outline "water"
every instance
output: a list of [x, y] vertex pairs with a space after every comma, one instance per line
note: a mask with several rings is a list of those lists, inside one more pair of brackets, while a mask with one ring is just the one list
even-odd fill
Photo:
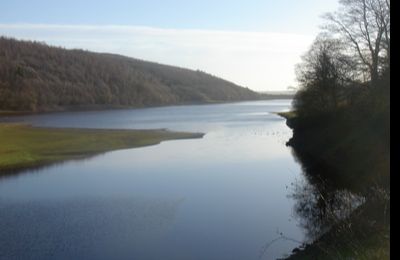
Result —
[[40, 126], [67, 127], [144, 129], [151, 128], [163, 128], [207, 133], [202, 139], [166, 141], [154, 146], [114, 151], [85, 160], [72, 161], [0, 179], [0, 259], [200, 259], [274, 259], [290, 253], [297, 244], [291, 240], [280, 239], [273, 243], [264, 251], [265, 245], [282, 235], [300, 241], [304, 240], [304, 232], [293, 217], [294, 200], [289, 196], [291, 183], [299, 179], [301, 170], [285, 143], [291, 136], [291, 131], [285, 124], [285, 120], [270, 112], [290, 110], [290, 100], [274, 100], [211, 105], [181, 106], [126, 110], [56, 113], [1, 119], [5, 121], [21, 121]]

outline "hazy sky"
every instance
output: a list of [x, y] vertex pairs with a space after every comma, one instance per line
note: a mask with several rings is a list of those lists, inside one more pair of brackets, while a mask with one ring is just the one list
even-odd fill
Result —
[[117, 53], [142, 59], [205, 71], [258, 91], [267, 90], [285, 90], [290, 85], [298, 85], [295, 81], [294, 65], [300, 61], [300, 56], [306, 51], [319, 30], [319, 25], [323, 22], [320, 17], [323, 13], [336, 10], [338, 6], [337, 0], [244, 0], [240, 1], [230, 0], [203, 0], [199, 1], [179, 0], [115, 0], [111, 1], [77, 0], [60, 1], [50, 0], [25, 1], [15, 0], [0, 0], [0, 35], [26, 39], [44, 41], [49, 44], [71, 48], [79, 48], [95, 51]]

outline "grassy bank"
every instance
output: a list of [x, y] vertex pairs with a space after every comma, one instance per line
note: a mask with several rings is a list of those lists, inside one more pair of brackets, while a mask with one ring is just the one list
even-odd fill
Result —
[[105, 152], [120, 149], [154, 145], [166, 140], [193, 138], [201, 138], [204, 134], [196, 133], [172, 132], [164, 130], [112, 130], [90, 129], [47, 128], [34, 127], [21, 124], [0, 124], [0, 174], [5, 174], [10, 171], [40, 166], [71, 159], [78, 159]]

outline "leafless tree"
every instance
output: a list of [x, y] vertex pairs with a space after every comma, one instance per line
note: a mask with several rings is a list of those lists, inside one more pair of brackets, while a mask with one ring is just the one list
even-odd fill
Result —
[[329, 22], [324, 27], [327, 31], [336, 35], [350, 43], [355, 51], [355, 55], [361, 66], [360, 69], [364, 68], [368, 73], [369, 80], [371, 80], [371, 84], [375, 86], [380, 74], [386, 67], [390, 66], [390, 0], [340, 0], [341, 7], [338, 12], [329, 13], [324, 16]]
[[295, 106], [299, 111], [303, 111], [307, 113], [315, 113], [312, 111], [329, 111], [337, 108], [340, 102], [340, 96], [346, 86], [350, 85], [355, 81], [356, 75], [354, 60], [349, 57], [343, 50], [345, 46], [339, 39], [333, 39], [321, 34], [317, 38], [312, 45], [309, 50], [302, 58], [302, 62], [296, 66], [296, 72], [297, 80], [300, 84], [301, 88], [297, 95]]

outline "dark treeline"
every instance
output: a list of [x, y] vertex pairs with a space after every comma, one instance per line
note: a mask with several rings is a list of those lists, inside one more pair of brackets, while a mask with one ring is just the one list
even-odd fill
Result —
[[[316, 239], [303, 250], [298, 250], [287, 259], [389, 259], [390, 233], [390, 0], [341, 0], [339, 11], [325, 15], [327, 21], [323, 32], [317, 38], [296, 69], [297, 75], [301, 88], [296, 94], [293, 101], [294, 113], [288, 115], [287, 123], [293, 130], [293, 137], [288, 143], [293, 149], [295, 156], [301, 163], [308, 184], [296, 189], [293, 197], [297, 200], [296, 212], [307, 230]], [[349, 192], [360, 199], [356, 204], [351, 197], [342, 197]]]
[[48, 46], [44, 43], [28, 41], [21, 41], [0, 36], [0, 110], [18, 110], [33, 111], [54, 110], [77, 107], [106, 106], [144, 106], [231, 101], [250, 100], [261, 98], [257, 93], [201, 71], [196, 71], [139, 60], [118, 55], [98, 53], [80, 50], [69, 50], [62, 48]]
[[303, 57], [303, 62], [297, 66], [297, 78], [301, 86], [294, 99], [293, 104], [297, 116], [288, 122], [294, 129], [294, 135], [290, 143], [297, 149], [302, 151], [301, 156], [306, 157], [317, 157], [320, 163], [330, 163], [342, 182], [361, 189], [378, 185], [389, 189], [390, 126], [390, 2], [383, 0], [342, 0], [340, 12], [326, 15], [328, 22], [326, 29], [315, 41], [308, 52]]

